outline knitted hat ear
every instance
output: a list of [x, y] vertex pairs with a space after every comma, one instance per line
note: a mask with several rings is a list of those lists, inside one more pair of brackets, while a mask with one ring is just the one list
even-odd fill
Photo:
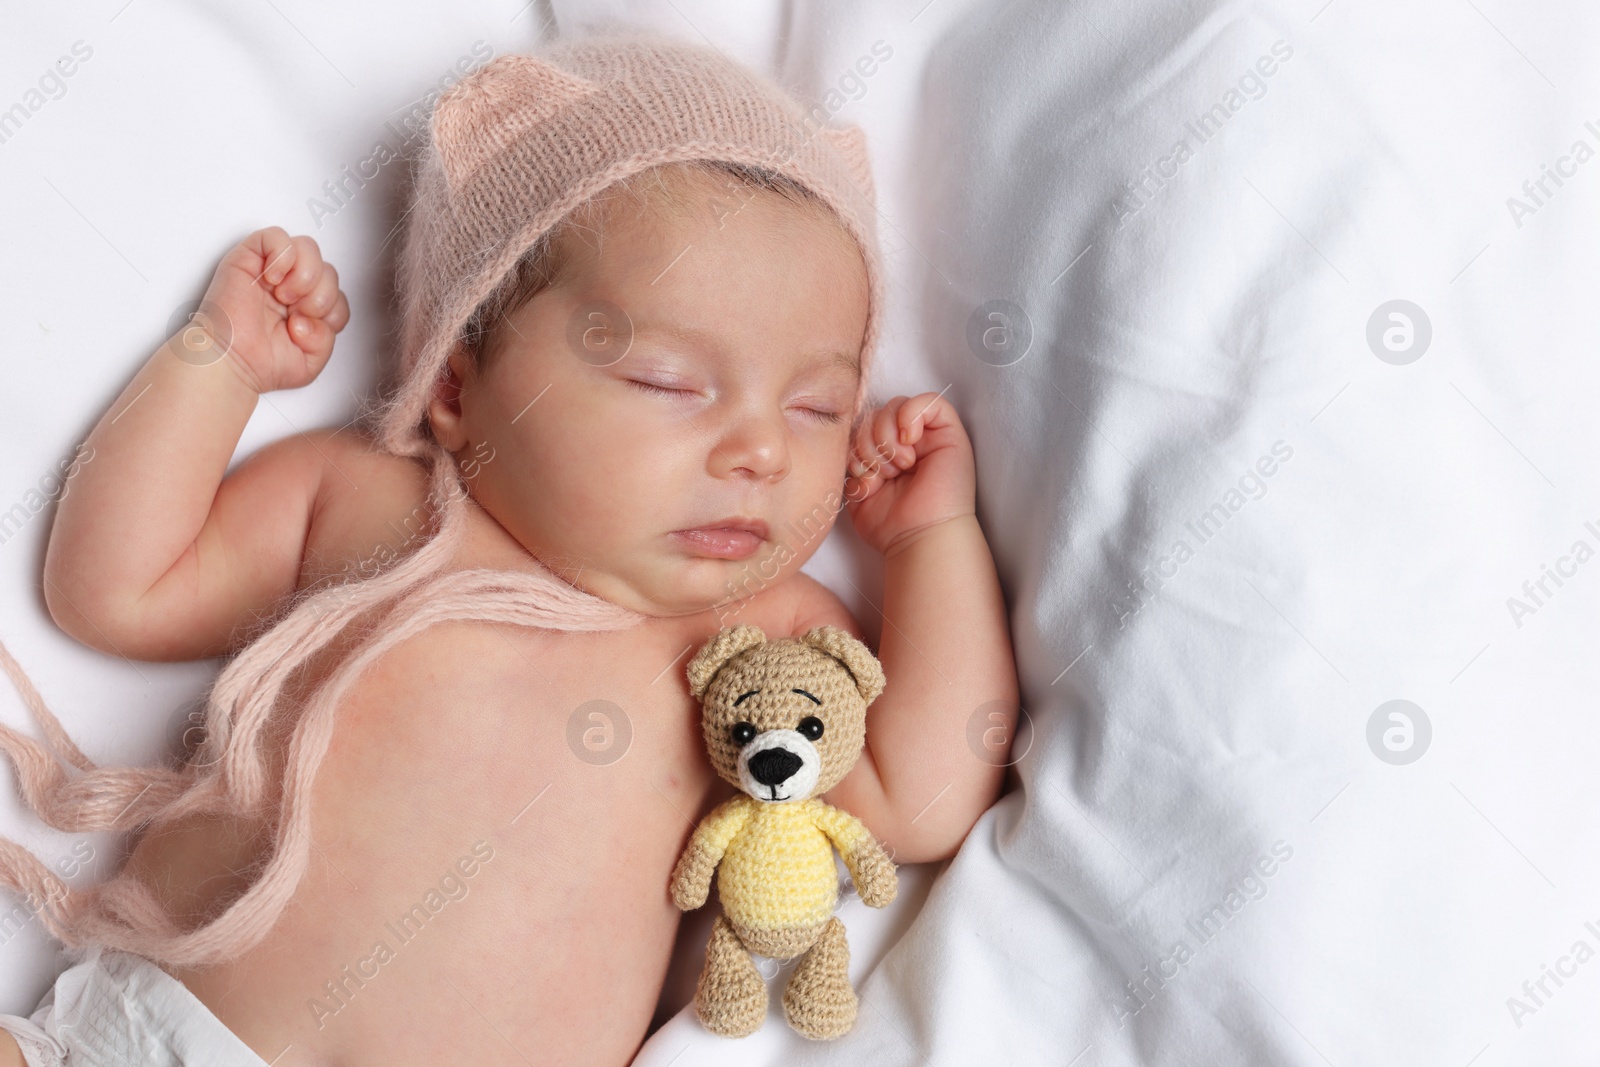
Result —
[[459, 189], [480, 167], [573, 101], [597, 90], [596, 86], [541, 59], [529, 55], [509, 54], [500, 56], [464, 78], [436, 101], [432, 117], [432, 134], [451, 188]]
[[705, 644], [688, 665], [687, 674], [692, 695], [697, 699], [701, 699], [717, 672], [732, 658], [745, 650], [766, 643], [766, 636], [760, 628], [746, 623], [737, 626], [723, 629]]
[[802, 642], [817, 648], [840, 661], [852, 676], [865, 702], [869, 704], [879, 696], [885, 687], [886, 680], [880, 663], [865, 644], [844, 630], [828, 625], [821, 625], [808, 630], [802, 637]]
[[820, 136], [837, 151], [846, 163], [848, 172], [853, 183], [869, 203], [875, 203], [875, 190], [864, 130], [854, 123], [840, 126], [820, 126]]

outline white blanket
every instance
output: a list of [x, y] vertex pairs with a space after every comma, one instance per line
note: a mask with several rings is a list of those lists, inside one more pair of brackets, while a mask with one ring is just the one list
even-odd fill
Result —
[[[131, 664], [85, 650], [52, 628], [36, 588], [50, 513], [48, 482], [237, 237], [269, 222], [318, 235], [357, 312], [322, 380], [260, 405], [238, 456], [295, 429], [343, 423], [382, 366], [395, 184], [387, 170], [317, 225], [309, 201], [388, 137], [386, 123], [483, 41], [497, 52], [528, 46], [548, 16], [567, 35], [618, 19], [712, 42], [867, 129], [879, 188], [890, 291], [880, 395], [944, 389], [964, 414], [978, 453], [980, 510], [1006, 585], [1032, 735], [1015, 789], [984, 817], [948, 867], [906, 868], [903, 898], [884, 913], [845, 903], [862, 1016], [848, 1038], [810, 1045], [774, 1017], [750, 1039], [720, 1040], [681, 1009], [645, 1044], [637, 1064], [1459, 1064], [1576, 1063], [1594, 1057], [1600, 943], [1595, 774], [1600, 525], [1592, 347], [1600, 106], [1592, 55], [1597, 13], [1495, 3], [1396, 5], [914, 0], [901, 4], [570, 1], [323, 9], [294, 3], [221, 7], [114, 2], [98, 12], [7, 13], [0, 109], [22, 101], [29, 115], [0, 142], [0, 188], [10, 209], [0, 294], [14, 350], [1, 400], [0, 510], [20, 502], [27, 517], [0, 542], [1, 634], [89, 753], [103, 761], [148, 761], [164, 750], [216, 665]], [[70, 840], [42, 828], [0, 789], [0, 826], [85, 883], [115, 866], [115, 839]], [[0, 1010], [31, 1007], [56, 967], [36, 924], [22, 924], [0, 951]], [[812, 562], [873, 630], [881, 577], [844, 530]], [[693, 990], [708, 914], [687, 922], [664, 1005], [680, 1009]], [[94, 50], [58, 92], [44, 77], [79, 39]], [[20, 704], [0, 690], [6, 722], [25, 723]], [[860, 73], [879, 41], [893, 56]]]

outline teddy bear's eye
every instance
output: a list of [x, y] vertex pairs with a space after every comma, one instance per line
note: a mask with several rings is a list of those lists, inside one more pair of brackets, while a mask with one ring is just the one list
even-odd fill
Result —
[[742, 720], [731, 728], [731, 736], [734, 742], [741, 746], [749, 743], [756, 736], [757, 731], [753, 724]]
[[797, 730], [802, 736], [811, 741], [816, 741], [821, 737], [824, 731], [824, 725], [821, 719], [815, 716], [807, 716], [798, 723]]

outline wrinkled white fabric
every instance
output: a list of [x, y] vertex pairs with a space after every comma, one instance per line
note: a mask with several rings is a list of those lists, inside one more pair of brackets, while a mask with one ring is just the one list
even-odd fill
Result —
[[28, 1067], [210, 1067], [262, 1067], [266, 1062], [216, 1018], [183, 984], [153, 964], [135, 955], [90, 947], [80, 960], [63, 971], [29, 1018], [0, 1013], [0, 1027], [10, 1031], [22, 1049]]

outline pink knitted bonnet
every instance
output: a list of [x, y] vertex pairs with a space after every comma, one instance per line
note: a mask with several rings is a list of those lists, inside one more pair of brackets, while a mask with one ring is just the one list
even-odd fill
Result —
[[504, 280], [531, 245], [579, 204], [628, 175], [665, 163], [707, 160], [754, 166], [778, 173], [805, 187], [831, 208], [862, 250], [869, 286], [868, 320], [860, 355], [862, 371], [855, 409], [862, 410], [881, 317], [882, 291], [872, 176], [861, 128], [827, 125], [825, 112], [808, 110], [776, 85], [708, 47], [633, 34], [560, 42], [534, 55], [505, 54], [469, 75], [437, 100], [417, 165], [414, 196], [398, 267], [403, 333], [398, 387], [375, 415], [379, 446], [394, 454], [424, 455], [431, 446], [426, 407], [451, 349], [474, 309]]

